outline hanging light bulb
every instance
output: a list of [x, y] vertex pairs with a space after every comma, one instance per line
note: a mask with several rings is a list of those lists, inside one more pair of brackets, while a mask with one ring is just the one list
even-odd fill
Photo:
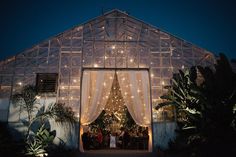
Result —
[[115, 45], [114, 46], [113, 44], [111, 48], [114, 50], [116, 48]]
[[105, 83], [104, 81], [103, 86], [106, 86], [106, 82]]
[[22, 86], [23, 83], [22, 82], [18, 82], [18, 85]]

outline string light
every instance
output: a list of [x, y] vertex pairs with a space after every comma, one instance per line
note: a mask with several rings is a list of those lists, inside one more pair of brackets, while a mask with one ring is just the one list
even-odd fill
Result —
[[24, 84], [22, 82], [18, 82], [18, 85], [22, 86]]
[[114, 50], [116, 48], [114, 44], [111, 48]]
[[[103, 117], [102, 121], [106, 124], [108, 124], [104, 129], [112, 132], [119, 128], [123, 127], [126, 122], [128, 109], [127, 108], [125, 104], [125, 100], [130, 98], [134, 99], [135, 97], [129, 93], [130, 87], [133, 85], [129, 82], [126, 82], [128, 83], [124, 86], [128, 87], [124, 89], [120, 87], [117, 76], [117, 74], [116, 72], [114, 77], [110, 76], [112, 75], [108, 76], [109, 79], [111, 79], [107, 82], [103, 82], [104, 87], [105, 86], [108, 86], [108, 82], [110, 81], [111, 82], [112, 80], [112, 84], [109, 90], [111, 90], [105, 95], [103, 95], [102, 99], [105, 99], [106, 97], [106, 102], [105, 107], [101, 108], [101, 109], [105, 111]], [[121, 81], [125, 81], [125, 77], [121, 77]], [[138, 87], [137, 92], [140, 93], [141, 91], [140, 87], [139, 89]], [[99, 103], [101, 103], [105, 100], [103, 100]], [[129, 102], [132, 103], [133, 101]], [[144, 104], [143, 104], [144, 106], [146, 105]]]

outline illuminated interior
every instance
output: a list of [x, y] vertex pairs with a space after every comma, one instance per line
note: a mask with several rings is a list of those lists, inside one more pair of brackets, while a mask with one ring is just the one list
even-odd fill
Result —
[[[143, 127], [147, 127], [147, 131], [149, 136], [149, 143], [148, 147], [151, 152], [152, 148], [151, 114], [150, 91], [150, 87], [148, 71], [144, 70], [135, 71], [133, 70], [112, 71], [104, 70], [96, 71], [92, 70], [88, 70], [83, 72], [82, 87], [81, 114], [81, 136], [84, 132], [83, 128], [88, 128], [90, 124], [94, 122], [99, 116], [103, 112], [111, 115], [107, 117], [115, 116], [118, 121], [126, 117], [122, 116], [125, 106], [137, 126]], [[115, 130], [114, 126], [119, 128], [116, 129], [120, 129], [123, 127], [122, 124], [117, 122], [117, 126], [113, 125], [111, 129], [109, 126], [110, 131], [114, 131], [118, 134], [120, 130]], [[115, 122], [115, 120], [112, 121]], [[104, 126], [107, 127], [107, 125]]]

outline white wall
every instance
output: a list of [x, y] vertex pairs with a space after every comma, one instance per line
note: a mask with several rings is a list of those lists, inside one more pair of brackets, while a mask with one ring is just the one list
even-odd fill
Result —
[[[65, 142], [67, 148], [77, 148], [78, 136], [78, 128], [80, 128], [76, 125], [72, 126], [66, 123], [57, 123], [53, 120], [50, 120], [50, 124], [51, 130], [55, 130], [56, 132], [56, 138], [54, 139], [54, 143], [58, 145], [59, 145], [61, 140], [63, 140], [63, 142]], [[20, 112], [20, 108], [15, 106], [16, 105], [11, 104], [10, 106], [9, 119], [8, 117], [9, 123], [9, 127], [13, 128], [11, 130], [14, 135], [16, 135], [16, 137], [20, 138], [19, 133], [23, 133], [26, 131], [26, 127], [23, 125], [22, 120], [27, 119], [27, 113], [23, 111]], [[39, 103], [38, 108], [40, 108], [43, 104], [45, 107], [49, 107], [47, 106], [56, 102], [56, 97], [44, 97], [39, 99]]]
[[0, 122], [7, 122], [8, 118], [8, 114], [9, 104], [9, 98], [0, 98]]
[[175, 130], [177, 126], [176, 122], [156, 122], [158, 123], [153, 123], [153, 134], [154, 146], [155, 150], [156, 148], [167, 149], [168, 147], [169, 142], [170, 140], [174, 140], [176, 135]]
[[[65, 142], [67, 148], [77, 148], [78, 136], [78, 129], [77, 125], [71, 126], [70, 124], [66, 123], [58, 123], [53, 120], [50, 120], [50, 123], [51, 131], [55, 130], [56, 132], [56, 137], [53, 142], [57, 145], [59, 145], [61, 141]], [[44, 104], [46, 107], [51, 104], [56, 102], [56, 97], [51, 97], [49, 98], [41, 98], [40, 100], [40, 104]]]
[[10, 102], [9, 110], [8, 121], [9, 123], [14, 122], [19, 122], [20, 116], [20, 107], [15, 105], [11, 103]]

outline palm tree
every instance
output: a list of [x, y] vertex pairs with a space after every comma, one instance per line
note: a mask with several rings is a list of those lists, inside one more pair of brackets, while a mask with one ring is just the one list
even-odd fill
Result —
[[[25, 110], [27, 114], [27, 120], [26, 124], [28, 129], [26, 135], [29, 136], [29, 134], [32, 124], [38, 120], [42, 121], [42, 122], [47, 119], [53, 119], [57, 121], [58, 122], [70, 122], [68, 123], [73, 124], [76, 122], [76, 118], [75, 114], [70, 107], [64, 105], [59, 103], [51, 104], [46, 108], [43, 106], [39, 108], [38, 109], [37, 104], [39, 104], [37, 97], [38, 93], [36, 87], [29, 85], [24, 87], [20, 93], [14, 94], [12, 99], [13, 103], [17, 106], [20, 106], [21, 110]], [[33, 113], [37, 112], [37, 114]]]
[[[39, 103], [37, 99], [38, 95], [36, 87], [29, 85], [24, 87], [23, 87], [22, 91], [19, 93], [13, 95], [12, 100], [14, 105], [19, 106], [21, 108], [20, 112], [25, 111], [26, 111], [27, 115], [27, 120], [25, 121], [22, 120], [23, 124], [25, 124], [27, 128], [25, 139], [26, 144], [27, 152], [26, 154], [36, 156], [41, 156], [46, 154], [46, 150], [45, 149], [48, 145], [48, 143], [53, 141], [52, 140], [55, 138], [55, 134], [54, 137], [49, 130], [45, 127], [46, 122], [50, 119], [52, 119], [59, 123], [66, 122], [67, 122], [72, 125], [74, 125], [75, 124], [77, 120], [75, 114], [72, 109], [73, 108], [63, 105], [65, 104], [57, 103], [51, 104], [47, 107], [43, 106], [45, 105], [39, 105], [42, 107], [37, 107]], [[36, 123], [36, 122], [40, 122], [40, 124], [39, 128], [35, 133], [32, 129], [32, 125]]]

